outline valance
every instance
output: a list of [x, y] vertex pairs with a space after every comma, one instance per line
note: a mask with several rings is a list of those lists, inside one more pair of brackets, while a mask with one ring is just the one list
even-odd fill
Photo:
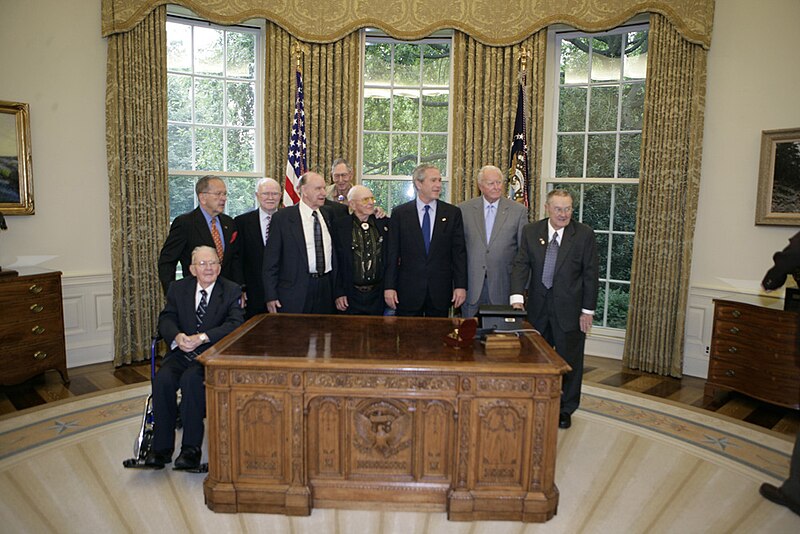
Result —
[[181, 5], [209, 21], [222, 24], [233, 24], [256, 18], [264, 18], [279, 25], [301, 40], [319, 43], [333, 42], [358, 29], [369, 27], [378, 28], [397, 39], [419, 39], [441, 29], [457, 29], [486, 45], [506, 46], [518, 43], [541, 29], [556, 23], [563, 23], [585, 31], [600, 31], [616, 27], [639, 13], [659, 13], [665, 16], [687, 41], [709, 48], [713, 22], [714, 0], [507, 0], [500, 2], [492, 0], [181, 0], [102, 0], [102, 33], [104, 37], [129, 31], [157, 6], [167, 4]]

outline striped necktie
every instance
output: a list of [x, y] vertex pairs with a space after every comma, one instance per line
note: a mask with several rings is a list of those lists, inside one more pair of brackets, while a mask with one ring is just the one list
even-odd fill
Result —
[[204, 288], [200, 290], [201, 298], [196, 311], [197, 331], [199, 332], [203, 322], [204, 317], [206, 313], [207, 307], [207, 292]]
[[321, 225], [317, 211], [312, 211], [313, 223], [313, 229], [315, 250], [316, 266], [316, 272], [321, 275], [325, 273], [326, 266]]
[[542, 284], [548, 289], [552, 288], [553, 284], [555, 267], [559, 249], [558, 234], [554, 233], [552, 240], [549, 243], [547, 247], [543, 268], [542, 279]]
[[212, 217], [211, 222], [211, 233], [218, 257], [219, 261], [222, 262], [223, 260], [224, 250], [222, 241], [216, 223], [218, 217]]

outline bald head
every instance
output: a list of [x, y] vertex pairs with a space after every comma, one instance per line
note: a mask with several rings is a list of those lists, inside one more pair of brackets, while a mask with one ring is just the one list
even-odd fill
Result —
[[312, 209], [318, 209], [324, 205], [326, 195], [324, 178], [320, 174], [310, 171], [301, 176], [299, 184], [301, 199], [306, 205]]

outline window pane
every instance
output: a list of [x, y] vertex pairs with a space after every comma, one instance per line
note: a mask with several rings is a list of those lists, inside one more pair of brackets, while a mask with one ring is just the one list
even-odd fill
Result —
[[620, 165], [618, 175], [622, 178], [639, 178], [640, 170], [641, 134], [637, 133], [633, 134], [620, 134], [620, 148], [619, 157]]
[[623, 130], [641, 130], [644, 110], [644, 83], [634, 83], [632, 84], [623, 84], [621, 124], [620, 128]]
[[595, 235], [599, 260], [599, 278], [604, 280], [607, 276], [608, 245], [609, 237], [607, 233], [597, 233], [596, 231]]
[[615, 198], [614, 225], [614, 229], [620, 231], [628, 231], [632, 232], [635, 230], [638, 189], [638, 185], [632, 184], [630, 185], [616, 185]]
[[255, 76], [255, 35], [250, 33], [227, 32], [227, 66], [226, 75], [232, 77], [253, 79]]
[[182, 213], [186, 213], [194, 209], [195, 205], [195, 189], [196, 177], [192, 176], [174, 176], [172, 175], [168, 177], [169, 184], [170, 212], [170, 221]]
[[364, 134], [363, 159], [363, 175], [378, 174], [389, 174], [389, 134]]
[[431, 132], [448, 132], [448, 122], [449, 94], [445, 92], [446, 93], [427, 91], [423, 91], [422, 120], [422, 131]]
[[591, 94], [589, 118], [589, 131], [615, 131], [617, 127], [618, 94], [618, 86], [595, 86], [591, 88]]
[[172, 125], [168, 125], [168, 165], [170, 169], [179, 170], [192, 170], [192, 131], [190, 127]]
[[[439, 168], [440, 172], [444, 174], [447, 170], [447, 135], [421, 135], [421, 146], [422, 144], [421, 157], [422, 161], [435, 165]], [[444, 198], [444, 189], [442, 193], [442, 198]]]
[[255, 126], [255, 83], [227, 82], [228, 94], [228, 111], [227, 124], [235, 126]]
[[561, 83], [588, 83], [588, 56], [589, 46], [588, 39], [582, 37], [562, 41], [561, 50], [561, 66], [560, 79]]
[[447, 44], [430, 44], [421, 46], [424, 55], [423, 60], [423, 71], [422, 76], [423, 84], [429, 86], [449, 86], [450, 68], [450, 46]]
[[395, 92], [393, 99], [393, 131], [418, 131], [419, 125], [419, 91], [400, 90]]
[[592, 50], [593, 48], [591, 76], [592, 81], [608, 81], [620, 79], [623, 36], [619, 34], [615, 34], [592, 38]]
[[609, 292], [607, 316], [607, 327], [625, 329], [627, 325], [627, 315], [629, 299], [629, 294], [630, 286], [627, 284], [609, 284]]
[[615, 153], [615, 148], [616, 134], [590, 134], [588, 137], [587, 160], [587, 166], [586, 177], [614, 177]]
[[195, 132], [196, 132], [195, 170], [223, 170], [223, 141], [222, 128], [198, 127]]
[[390, 120], [390, 91], [387, 89], [365, 89], [364, 108], [364, 130], [371, 130], [388, 131], [390, 127], [389, 118]]
[[191, 59], [191, 26], [167, 22], [166, 26], [167, 30], [167, 59], [168, 69], [172, 71], [191, 72], [192, 68]]
[[612, 185], [600, 184], [584, 184], [584, 192], [582, 222], [589, 225], [595, 230], [608, 230], [610, 221], [611, 195]]
[[390, 43], [380, 42], [367, 42], [365, 48], [364, 82], [368, 85], [389, 85], [391, 80], [391, 51], [392, 47]]
[[584, 139], [584, 135], [559, 135], [557, 140], [556, 173], [556, 177], [583, 177]]
[[611, 269], [610, 278], [618, 280], [630, 280], [631, 265], [632, 261], [634, 236], [626, 234], [612, 234], [611, 253]]
[[392, 165], [391, 174], [398, 175], [410, 175], [417, 164], [418, 160], [418, 136], [415, 134], [392, 134]]
[[625, 79], [644, 79], [646, 76], [648, 40], [648, 31], [640, 31], [627, 34], [627, 43], [625, 53], [625, 58], [624, 69]]
[[205, 28], [194, 26], [194, 33], [195, 59], [195, 74], [210, 75], [223, 76], [223, 31], [210, 28]]
[[229, 177], [225, 179], [228, 195], [228, 199], [226, 205], [226, 211], [232, 218], [255, 208], [255, 199], [254, 192], [257, 179], [253, 178], [237, 177]]
[[408, 86], [420, 86], [420, 46], [413, 44], [396, 44], [394, 54], [394, 81], [395, 85]]
[[401, 204], [414, 199], [415, 195], [414, 189], [410, 179], [397, 179], [393, 180], [381, 179], [365, 179], [362, 183], [372, 191], [376, 199], [376, 204], [381, 206], [389, 212], [394, 208]]
[[188, 76], [169, 74], [167, 87], [168, 91], [168, 121], [191, 122], [191, 89], [192, 79]]
[[587, 87], [563, 87], [560, 92], [559, 99], [559, 123], [558, 130], [561, 132], [577, 132], [585, 130], [587, 91]]
[[255, 172], [255, 131], [251, 129], [227, 129], [227, 164], [225, 169], [229, 172]]
[[216, 79], [202, 79], [196, 79], [195, 88], [195, 119], [196, 123], [222, 125], [223, 123], [223, 84], [222, 80]]
[[601, 282], [598, 293], [597, 304], [593, 320], [593, 325], [598, 326], [604, 326], [605, 310], [605, 301], [606, 285]]

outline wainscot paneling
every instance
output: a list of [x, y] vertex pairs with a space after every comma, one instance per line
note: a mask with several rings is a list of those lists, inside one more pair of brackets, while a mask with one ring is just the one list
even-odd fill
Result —
[[63, 276], [62, 283], [67, 360], [68, 368], [103, 362], [113, 361], [112, 279], [110, 274], [103, 275], [87, 275]]

